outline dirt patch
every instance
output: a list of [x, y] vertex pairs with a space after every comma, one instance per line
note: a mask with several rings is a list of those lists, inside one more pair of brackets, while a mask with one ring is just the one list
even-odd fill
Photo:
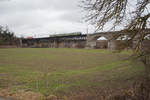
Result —
[[15, 100], [45, 100], [44, 94], [43, 96], [42, 94], [29, 91], [24, 91], [22, 90], [14, 92], [8, 89], [0, 89], [0, 97], [3, 97]]
[[[45, 96], [40, 93], [33, 92], [29, 91], [20, 90], [15, 92], [13, 92], [8, 89], [0, 89], [0, 97], [1, 97], [12, 98], [9, 100], [150, 100], [150, 86], [149, 84], [150, 82], [142, 82], [140, 83], [135, 83], [133, 86], [133, 87], [121, 89], [106, 89], [108, 88], [103, 89], [99, 89], [96, 91], [80, 91], [80, 92], [67, 95], [68, 94], [64, 95], [58, 97], [54, 95]], [[1, 98], [0, 99], [1, 100]]]

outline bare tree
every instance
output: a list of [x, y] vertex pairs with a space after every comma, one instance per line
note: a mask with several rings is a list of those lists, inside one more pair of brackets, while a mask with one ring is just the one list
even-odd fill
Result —
[[141, 63], [142, 61], [145, 67], [145, 79], [146, 79], [140, 86], [138, 90], [135, 89], [136, 99], [133, 100], [149, 100], [150, 98], [150, 51], [150, 0], [82, 0], [82, 2], [81, 4], [84, 9], [87, 13], [86, 14], [86, 20], [95, 26], [96, 26], [97, 31], [102, 30], [109, 24], [111, 23], [112, 25], [111, 30], [115, 30], [117, 26], [118, 27], [122, 27], [120, 29], [120, 33], [118, 33], [113, 37], [115, 38], [127, 36], [123, 43], [124, 46], [121, 46], [121, 49], [123, 49], [127, 47], [131, 44], [133, 44], [132, 48], [134, 51], [134, 57], [137, 59], [135, 60], [140, 59]]
[[[150, 3], [150, 0], [115, 0], [82, 0], [82, 4], [84, 4], [83, 6], [86, 11], [88, 11], [87, 16], [86, 16], [88, 21], [89, 21], [93, 24], [97, 26], [97, 29], [103, 29], [106, 24], [110, 22], [108, 21], [113, 21], [113, 28], [124, 23], [126, 23], [125, 29], [144, 29], [148, 28], [148, 20], [150, 16], [150, 15], [149, 11], [150, 7], [148, 7]], [[134, 8], [131, 6], [135, 6]], [[126, 22], [127, 20], [127, 24]]]
[[118, 37], [126, 35], [128, 37], [125, 42], [126, 46], [125, 47], [132, 43], [134, 43], [134, 48], [136, 56], [141, 59], [142, 62], [144, 63], [147, 75], [145, 76], [149, 76], [150, 70], [150, 63], [149, 65], [150, 59], [149, 60], [150, 56], [150, 43], [147, 43], [146, 45], [146, 39], [144, 39], [150, 35], [150, 0], [82, 0], [82, 6], [87, 13], [86, 14], [86, 21], [87, 21], [94, 25], [98, 31], [101, 30], [103, 30], [105, 26], [111, 22], [112, 24], [111, 30], [115, 30], [115, 28], [119, 26], [123, 28], [120, 30], [120, 34], [115, 35], [114, 39], [115, 38], [119, 38]]

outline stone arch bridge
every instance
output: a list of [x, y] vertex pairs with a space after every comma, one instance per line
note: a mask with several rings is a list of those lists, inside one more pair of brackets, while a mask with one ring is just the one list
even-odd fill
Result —
[[[107, 40], [107, 48], [111, 49], [115, 48], [115, 43], [113, 39], [112, 38], [115, 33], [118, 33], [116, 32], [98, 32], [100, 33], [86, 34], [79, 34], [71, 35], [73, 34], [63, 35], [58, 36], [60, 35], [58, 35], [49, 37], [41, 38], [28, 38], [22, 39], [21, 44], [22, 47], [41, 47], [58, 48], [62, 48], [60, 47], [65, 48], [94, 48], [96, 47], [97, 39], [101, 37], [105, 37]], [[99, 45], [101, 45], [100, 43]]]
[[[112, 32], [100, 32], [89, 34], [84, 34], [78, 33], [74, 34], [56, 35], [48, 37], [42, 38], [30, 38], [22, 39], [21, 43], [20, 43], [22, 47], [41, 47], [58, 48], [96, 48], [98, 44], [100, 46], [105, 44], [105, 47], [109, 49], [115, 49], [117, 45], [116, 39], [112, 38], [114, 37], [114, 35], [118, 34], [122, 34], [122, 32], [120, 31], [114, 31]], [[98, 37], [99, 39], [100, 37], [103, 37], [107, 40], [103, 41], [103, 40], [98, 41]], [[147, 32], [150, 33], [150, 31]]]

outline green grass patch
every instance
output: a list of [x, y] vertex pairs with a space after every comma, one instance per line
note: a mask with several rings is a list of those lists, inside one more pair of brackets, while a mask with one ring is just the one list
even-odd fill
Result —
[[38, 48], [40, 49], [32, 48], [27, 48], [29, 49], [23, 48], [25, 49], [0, 49], [0, 87], [4, 88], [8, 87], [13, 89], [12, 90], [22, 89], [35, 91], [39, 91], [44, 94], [54, 93], [55, 94], [59, 94], [70, 93], [76, 91], [92, 89], [93, 86], [98, 88], [110, 86], [108, 87], [115, 86], [129, 85], [138, 77], [143, 75], [144, 70], [143, 66], [139, 61], [133, 64], [131, 60], [127, 59], [132, 53], [131, 51], [124, 51], [120, 53], [115, 53], [109, 50], [79, 49], [60, 49], [52, 48], [54, 49], [44, 48]]

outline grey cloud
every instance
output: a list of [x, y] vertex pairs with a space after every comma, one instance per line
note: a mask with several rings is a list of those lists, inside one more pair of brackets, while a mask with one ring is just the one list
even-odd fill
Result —
[[78, 1], [79, 0], [44, 0], [46, 1], [42, 0], [12, 0], [9, 2], [1, 2], [0, 5], [0, 9], [1, 13], [4, 12], [13, 12], [31, 10], [49, 10], [47, 11], [56, 10], [54, 11], [61, 10], [68, 10], [77, 9]]
[[7, 2], [11, 0], [9, 0], [0, 0], [0, 2]]
[[78, 6], [80, 0], [10, 0], [6, 2], [0, 2], [0, 23], [3, 25], [7, 25], [15, 32], [20, 35], [20, 34], [29, 35], [47, 33], [52, 33], [57, 32], [64, 33], [62, 32], [80, 31], [84, 31], [86, 25], [82, 23], [81, 24], [82, 19], [82, 15]]

